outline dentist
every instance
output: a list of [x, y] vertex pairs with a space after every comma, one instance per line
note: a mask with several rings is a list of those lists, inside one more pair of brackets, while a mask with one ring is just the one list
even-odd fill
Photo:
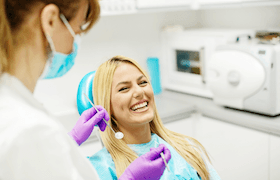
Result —
[[[54, 180], [99, 179], [95, 170], [87, 158], [83, 156], [78, 147], [82, 143], [89, 137], [96, 124], [104, 131], [107, 125], [101, 119], [109, 120], [109, 116], [103, 107], [98, 106], [99, 114], [92, 108], [85, 111], [78, 120], [72, 131], [67, 134], [64, 129], [42, 106], [32, 95], [39, 79], [50, 79], [60, 77], [69, 71], [73, 65], [79, 46], [79, 35], [89, 30], [99, 18], [100, 11], [98, 0], [0, 0], [0, 124], [0, 180], [7, 180], [39, 180]], [[171, 158], [170, 152], [163, 144], [137, 159], [129, 166], [119, 179], [124, 180], [159, 179], [163, 173], [165, 166], [159, 154], [163, 152], [167, 161]], [[81, 28], [87, 23], [86, 29]]]

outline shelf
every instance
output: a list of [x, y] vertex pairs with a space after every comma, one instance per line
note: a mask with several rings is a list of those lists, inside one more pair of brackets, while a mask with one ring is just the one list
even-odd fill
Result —
[[280, 5], [280, 1], [244, 1], [240, 2], [233, 3], [219, 4], [210, 4], [200, 5], [200, 8], [198, 9], [204, 10], [209, 9], [213, 9], [230, 8], [235, 8], [250, 7], [254, 7], [269, 6], [273, 6]]
[[154, 4], [151, 4], [151, 6], [146, 5], [146, 6], [142, 5], [142, 6], [138, 8], [137, 6], [137, 2], [134, 0], [108, 0], [104, 1], [100, 1], [101, 9], [101, 16], [113, 16], [117, 15], [140, 14], [147, 13], [166, 12], [179, 11], [202, 10], [212, 9], [231, 8], [253, 7], [270, 6], [276, 6], [280, 5], [280, 0], [244, 0], [231, 0], [229, 3], [228, 1], [224, 2], [213, 1], [212, 3], [204, 3], [198, 4], [199, 0], [198, 1], [194, 1], [187, 3], [185, 3], [180, 6], [176, 6], [176, 4], [173, 4], [173, 6], [167, 6], [166, 3], [164, 5], [157, 7], [156, 8]]

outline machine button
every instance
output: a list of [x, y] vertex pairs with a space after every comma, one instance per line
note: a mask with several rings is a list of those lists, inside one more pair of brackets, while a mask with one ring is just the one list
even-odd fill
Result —
[[239, 84], [240, 80], [240, 74], [236, 71], [233, 71], [229, 72], [227, 77], [228, 81], [231, 85], [236, 86]]

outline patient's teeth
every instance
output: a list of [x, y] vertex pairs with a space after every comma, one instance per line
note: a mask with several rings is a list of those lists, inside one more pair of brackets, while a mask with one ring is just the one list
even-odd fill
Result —
[[146, 106], [147, 106], [147, 102], [143, 102], [143, 103], [135, 105], [136, 106], [132, 107], [132, 111], [133, 109], [134, 111], [140, 108], [142, 108]]

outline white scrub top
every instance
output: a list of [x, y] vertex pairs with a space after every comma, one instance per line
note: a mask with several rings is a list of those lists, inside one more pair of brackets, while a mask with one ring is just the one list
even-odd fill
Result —
[[51, 116], [33, 96], [33, 94], [16, 78], [4, 72], [0, 77], [0, 179], [3, 180], [64, 180], [83, 180], [87, 179], [94, 180], [99, 180], [98, 176], [96, 171], [89, 161], [82, 153], [75, 141], [68, 136], [64, 127], [55, 120]]

